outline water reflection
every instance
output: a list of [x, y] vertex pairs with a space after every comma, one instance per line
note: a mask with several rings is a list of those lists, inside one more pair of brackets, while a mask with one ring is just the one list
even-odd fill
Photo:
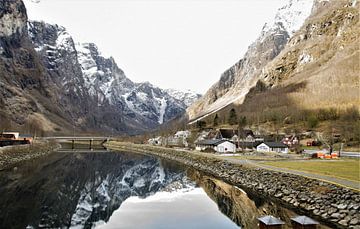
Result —
[[179, 190], [171, 192], [158, 192], [152, 196], [142, 199], [138, 197], [131, 197], [125, 201], [119, 209], [115, 211], [109, 222], [98, 227], [100, 229], [115, 229], [122, 228], [129, 229], [134, 228], [134, 222], [136, 222], [136, 228], [159, 229], [166, 229], [170, 228], [174, 229], [193, 228], [199, 228], [214, 229], [223, 228], [234, 229], [239, 227], [235, 223], [218, 212], [217, 205], [207, 197], [206, 193], [200, 188], [190, 188], [192, 189]]
[[216, 179], [167, 161], [162, 161], [157, 158], [135, 154], [110, 152], [66, 153], [56, 152], [46, 157], [27, 162], [17, 168], [0, 172], [0, 228], [104, 228], [237, 228], [237, 225], [247, 228], [257, 228], [257, 217], [266, 214], [277, 216], [286, 221], [295, 214], [270, 202], [264, 200], [258, 197], [249, 198], [242, 190]]
[[[124, 153], [115, 153], [111, 152], [103, 153], [61, 153], [57, 152], [47, 157], [29, 162], [17, 168], [0, 173], [0, 228], [56, 228], [60, 227], [83, 228], [91, 228], [109, 220], [114, 211], [119, 208], [124, 201], [133, 196], [143, 199], [160, 191], [174, 193], [179, 190], [194, 189], [196, 184], [186, 177], [185, 169], [173, 163], [165, 162], [153, 157]], [[213, 213], [219, 216], [220, 221], [229, 220], [217, 210]], [[166, 227], [167, 221], [157, 223]], [[183, 223], [190, 222], [185, 217]], [[200, 224], [201, 221], [192, 218]], [[157, 210], [167, 212], [160, 208]], [[199, 208], [204, 208], [200, 203]], [[135, 225], [139, 222], [131, 222]]]

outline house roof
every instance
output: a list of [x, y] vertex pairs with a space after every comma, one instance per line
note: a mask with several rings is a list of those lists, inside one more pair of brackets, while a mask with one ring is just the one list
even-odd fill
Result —
[[248, 129], [242, 129], [244, 130], [240, 130], [240, 136], [242, 137], [246, 137], [250, 135], [250, 136], [254, 137], [255, 136], [252, 130]]
[[239, 142], [240, 143], [236, 142], [236, 145], [239, 145], [239, 147], [243, 147], [250, 148], [256, 147], [260, 144], [262, 143], [258, 142], [245, 142], [241, 141]]
[[231, 138], [235, 135], [236, 135], [235, 131], [232, 129], [219, 129], [220, 135], [221, 133], [222, 138], [226, 138], [230, 139]]
[[27, 138], [32, 137], [34, 137], [30, 134], [22, 134], [18, 136], [20, 137], [18, 138], [25, 137], [29, 137]]
[[318, 222], [306, 216], [296, 216], [298, 217], [291, 218], [291, 220], [298, 223], [302, 225], [314, 225], [319, 224]]
[[272, 216], [266, 216], [258, 218], [258, 220], [266, 225], [281, 225], [285, 224], [284, 222], [277, 218]]
[[205, 140], [199, 141], [195, 144], [202, 145], [211, 145], [215, 146], [227, 141], [232, 143], [231, 141], [222, 139], [207, 139]]
[[281, 142], [264, 142], [264, 144], [265, 144], [271, 148], [288, 148], [288, 146]]

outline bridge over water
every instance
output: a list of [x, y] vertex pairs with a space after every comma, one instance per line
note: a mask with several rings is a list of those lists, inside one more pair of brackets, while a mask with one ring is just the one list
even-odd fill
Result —
[[71, 142], [72, 147], [70, 148], [75, 149], [75, 142], [79, 142], [83, 141], [85, 142], [89, 142], [89, 149], [92, 149], [94, 141], [100, 141], [100, 145], [102, 145], [107, 142], [111, 140], [111, 138], [107, 136], [106, 137], [96, 136], [53, 136], [49, 137], [44, 137], [41, 139], [50, 140], [55, 140], [59, 142]]

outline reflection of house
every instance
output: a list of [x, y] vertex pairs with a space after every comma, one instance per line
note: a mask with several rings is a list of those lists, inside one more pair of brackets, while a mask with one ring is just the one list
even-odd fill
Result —
[[288, 153], [288, 146], [280, 142], [265, 142], [263, 143], [262, 143], [256, 147], [256, 150], [260, 152], [275, 152]]
[[319, 224], [318, 222], [306, 216], [299, 216], [291, 218], [291, 223], [293, 228], [296, 229], [316, 229], [318, 224]]
[[282, 227], [285, 223], [279, 219], [275, 217], [271, 216], [263, 216], [265, 217], [258, 218], [259, 222], [259, 228], [262, 229], [277, 229], [277, 228], [281, 229]]
[[232, 141], [223, 139], [211, 139], [209, 140], [204, 140], [197, 142], [196, 143], [196, 150], [200, 150], [203, 151], [207, 149], [212, 149], [220, 153], [232, 152], [236, 152], [236, 146]]

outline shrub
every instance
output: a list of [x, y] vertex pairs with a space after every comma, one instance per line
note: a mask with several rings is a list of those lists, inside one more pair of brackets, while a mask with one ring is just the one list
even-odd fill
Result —
[[308, 117], [307, 120], [307, 124], [310, 129], [316, 128], [318, 126], [319, 122], [318, 118], [314, 115], [312, 115]]

